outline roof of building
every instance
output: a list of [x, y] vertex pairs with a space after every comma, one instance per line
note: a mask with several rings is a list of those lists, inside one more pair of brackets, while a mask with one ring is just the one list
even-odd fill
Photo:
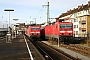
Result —
[[83, 4], [80, 6], [78, 6], [78, 7], [71, 10], [71, 9], [65, 13], [63, 13], [57, 18], [60, 18], [74, 13], [84, 10], [88, 10], [88, 9], [90, 6], [90, 1], [88, 1], [88, 4], [84, 5]]

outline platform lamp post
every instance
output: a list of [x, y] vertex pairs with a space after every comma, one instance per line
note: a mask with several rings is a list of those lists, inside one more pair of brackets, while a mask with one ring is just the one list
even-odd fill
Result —
[[6, 9], [3, 11], [8, 11], [9, 13], [9, 23], [8, 24], [9, 32], [10, 34], [10, 11], [15, 11], [12, 9]]
[[6, 43], [12, 43], [11, 40], [10, 28], [10, 11], [15, 11], [12, 9], [6, 9], [3, 11], [8, 11], [9, 13], [9, 19], [8, 28], [8, 32], [7, 36]]
[[[16, 25], [15, 26], [15, 39], [16, 37], [17, 32], [16, 34], [17, 31], [16, 30]], [[12, 20], [17, 21], [19, 19], [14, 19]], [[15, 23], [16, 24], [16, 21]]]

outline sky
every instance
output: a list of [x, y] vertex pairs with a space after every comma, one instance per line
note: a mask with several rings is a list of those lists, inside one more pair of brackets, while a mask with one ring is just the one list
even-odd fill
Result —
[[[49, 12], [50, 18], [54, 18], [58, 17], [63, 13], [64, 13], [68, 10], [75, 8], [76, 8], [80, 5], [84, 4], [84, 5], [88, 3], [89, 0], [77, 0], [79, 1], [75, 0], [0, 0], [0, 27], [6, 27], [7, 25], [8, 23], [9, 25], [9, 12], [7, 11], [3, 11], [6, 9], [12, 9], [15, 11], [11, 11], [10, 14], [10, 26], [11, 24], [20, 23], [24, 23], [28, 24], [31, 22], [29, 21], [34, 21], [34, 23], [36, 18], [36, 23], [39, 24], [43, 23], [47, 21], [47, 6], [43, 6], [48, 4], [46, 3], [49, 2]], [[16, 21], [12, 20], [14, 19], [19, 19]]]

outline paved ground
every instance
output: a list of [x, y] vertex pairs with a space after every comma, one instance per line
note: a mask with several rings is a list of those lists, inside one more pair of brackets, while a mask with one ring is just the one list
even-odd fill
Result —
[[[23, 35], [20, 36], [17, 36], [18, 37], [12, 40], [12, 43], [6, 43], [6, 39], [4, 38], [4, 39], [0, 39], [0, 60], [31, 60], [31, 57], [28, 51], [27, 46], [26, 46], [26, 43]], [[35, 48], [33, 48], [34, 51], [32, 53], [34, 53], [34, 54], [32, 54], [33, 55], [34, 60], [35, 60], [39, 58], [40, 60], [43, 60], [38, 57], [41, 57], [41, 55], [37, 53], [37, 52]], [[29, 43], [29, 47], [31, 44]], [[35, 54], [36, 52], [37, 54]], [[38, 56], [35, 56], [38, 55]], [[40, 55], [40, 56], [39, 56]]]

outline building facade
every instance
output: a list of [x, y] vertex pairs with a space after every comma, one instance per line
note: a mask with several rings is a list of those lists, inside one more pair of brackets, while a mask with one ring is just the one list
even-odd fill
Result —
[[73, 22], [74, 28], [74, 36], [77, 37], [88, 37], [88, 35], [90, 32], [90, 1], [88, 1], [88, 4], [84, 5], [83, 4], [80, 6], [78, 6], [78, 7], [71, 10], [71, 9], [65, 13], [62, 13], [59, 17], [59, 19], [63, 19], [68, 18], [68, 19], [63, 21], [68, 22]]

